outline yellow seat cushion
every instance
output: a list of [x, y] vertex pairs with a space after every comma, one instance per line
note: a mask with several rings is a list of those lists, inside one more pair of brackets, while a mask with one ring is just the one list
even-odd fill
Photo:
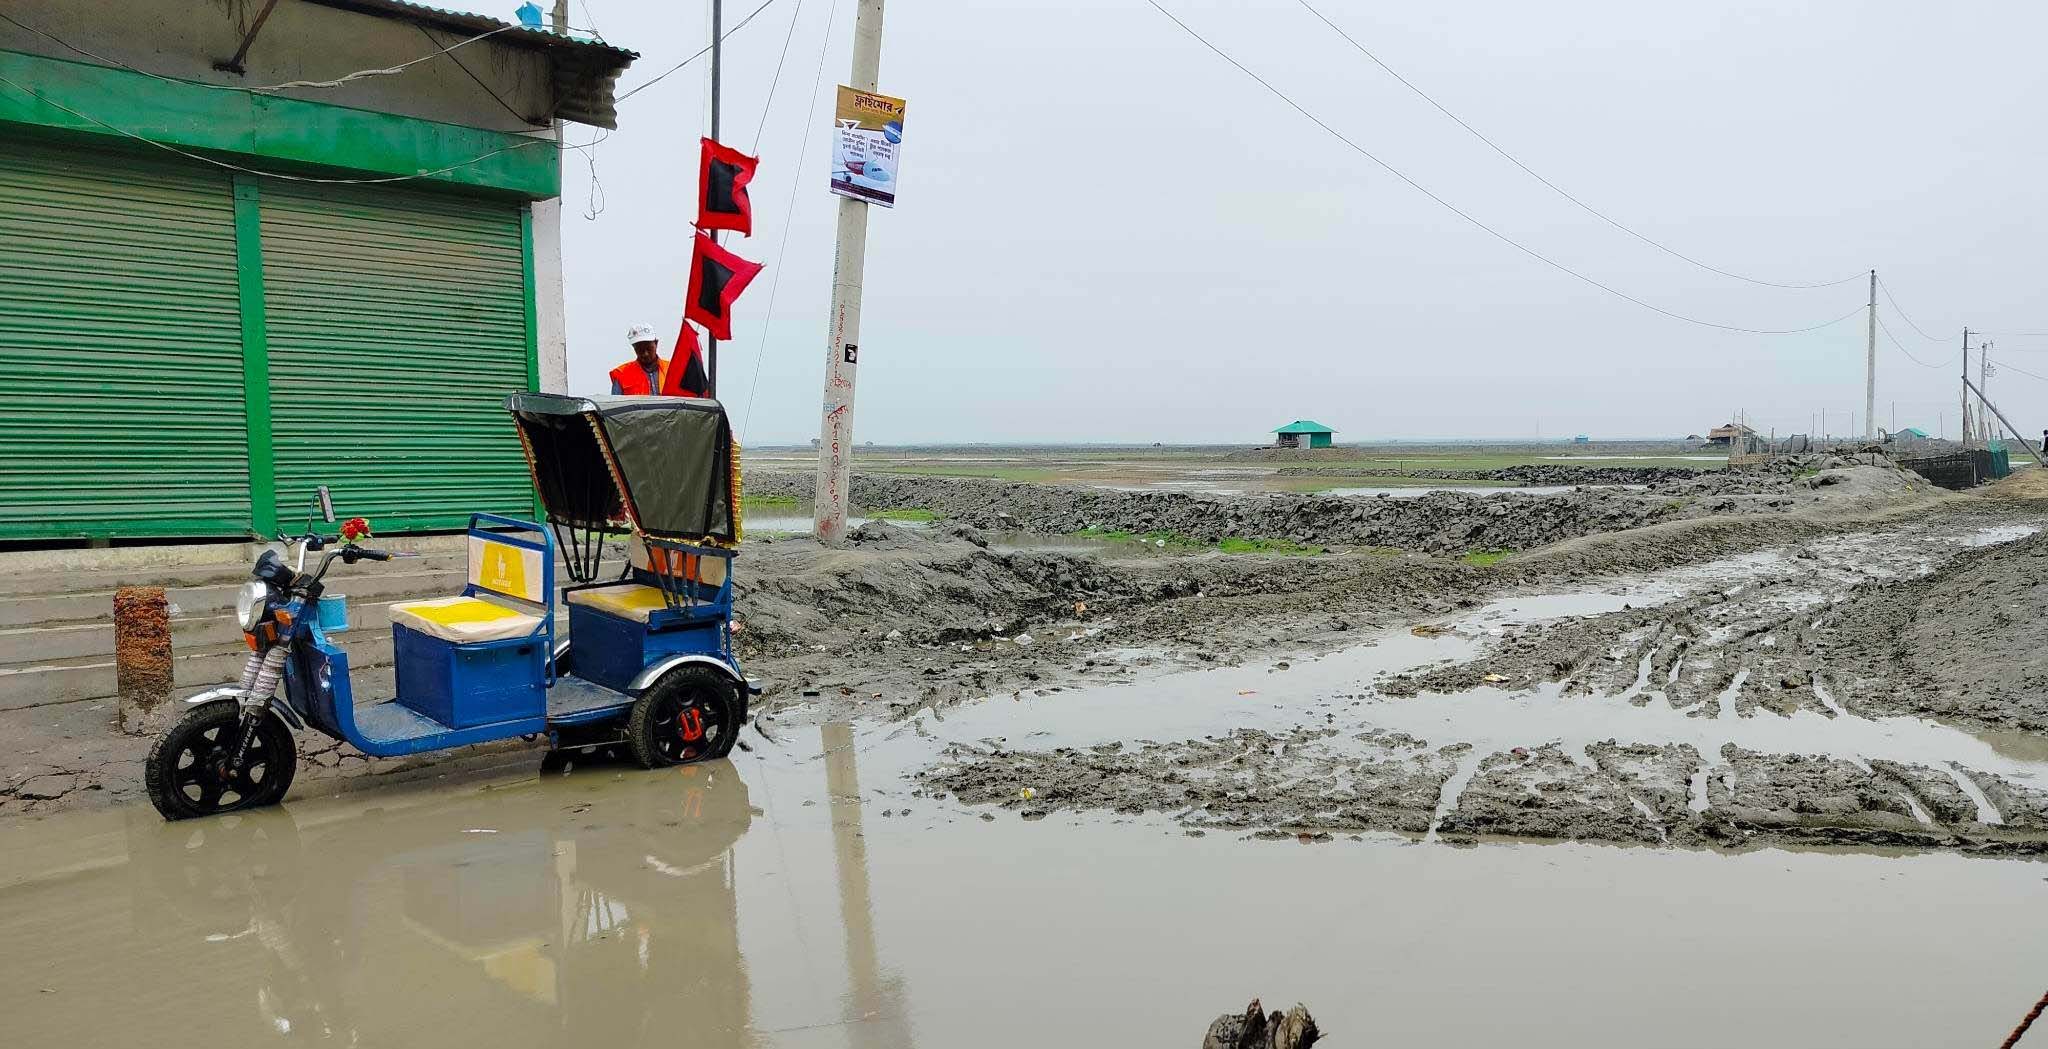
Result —
[[457, 643], [470, 643], [501, 640], [528, 636], [536, 632], [541, 624], [541, 616], [522, 612], [478, 598], [457, 596], [445, 598], [394, 603], [389, 608], [391, 621], [430, 636]]
[[609, 614], [641, 623], [647, 622], [652, 612], [667, 607], [663, 594], [659, 588], [642, 584], [633, 584], [569, 591], [568, 602], [604, 611]]

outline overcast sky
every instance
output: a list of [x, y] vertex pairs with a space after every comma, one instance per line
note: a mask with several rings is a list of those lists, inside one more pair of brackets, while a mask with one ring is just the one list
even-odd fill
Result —
[[[899, 206], [871, 209], [856, 436], [863, 441], [1261, 441], [1272, 426], [1313, 417], [1352, 441], [1402, 437], [1623, 437], [1699, 433], [1741, 409], [1758, 428], [1803, 432], [1822, 409], [1838, 434], [1863, 407], [1863, 315], [1811, 334], [1758, 337], [1667, 319], [1572, 278], [1482, 232], [1350, 150], [1194, 41], [1144, 1], [897, 3], [888, 10], [880, 89], [908, 99]], [[1870, 0], [1679, 5], [1602, 0], [1546, 5], [1500, 0], [1420, 5], [1311, 0], [1380, 58], [1555, 184], [1649, 237], [1714, 266], [1781, 283], [1832, 280], [1875, 267], [1930, 342], [1881, 305], [1892, 332], [1933, 369], [1913, 364], [1879, 333], [1879, 422], [1956, 430], [1959, 329], [2048, 333], [2043, 245], [2047, 6], [2019, 2], [1948, 5]], [[1363, 147], [1500, 232], [1593, 278], [1665, 309], [1744, 328], [1801, 329], [1857, 310], [1863, 282], [1810, 291], [1759, 287], [1699, 270], [1600, 222], [1517, 169], [1372, 64], [1293, 0], [1160, 2]], [[817, 434], [836, 199], [826, 191], [827, 132], [834, 85], [848, 79], [854, 0], [776, 0], [726, 46], [724, 140], [749, 150], [793, 12], [796, 28], [760, 145], [756, 236], [733, 246], [770, 267], [736, 306], [735, 341], [722, 348], [720, 393], [749, 444], [800, 442]], [[621, 127], [594, 152], [604, 208], [586, 222], [592, 180], [578, 153], [566, 153], [564, 238], [572, 388], [600, 393], [632, 322], [676, 329], [688, 262], [698, 135], [705, 131], [706, 79], [700, 63], [622, 104]], [[708, 42], [707, 2], [576, 0], [574, 21], [644, 55], [621, 81], [634, 87]], [[2048, 382], [2007, 371], [1991, 379], [1991, 394], [2023, 429], [2048, 427]], [[2048, 377], [2048, 335], [2005, 334], [1992, 356]], [[757, 0], [727, 0], [729, 24]]]

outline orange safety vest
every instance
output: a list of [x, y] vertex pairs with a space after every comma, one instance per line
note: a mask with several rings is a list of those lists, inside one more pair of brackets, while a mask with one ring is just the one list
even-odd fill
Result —
[[659, 393], [665, 382], [670, 360], [666, 358], [659, 358], [657, 379], [653, 387], [649, 386], [647, 374], [636, 358], [610, 370], [609, 376], [620, 388], [622, 395], [639, 396]]

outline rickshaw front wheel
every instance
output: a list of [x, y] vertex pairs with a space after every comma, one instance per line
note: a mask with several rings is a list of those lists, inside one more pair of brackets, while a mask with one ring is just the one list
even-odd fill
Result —
[[694, 665], [671, 671], [636, 700], [628, 720], [627, 742], [634, 759], [641, 767], [651, 769], [720, 758], [728, 754], [737, 741], [739, 726], [739, 697], [733, 681], [713, 667]]
[[266, 713], [257, 724], [240, 769], [231, 769], [233, 755], [241, 743], [241, 711], [238, 703], [231, 699], [205, 703], [190, 710], [159, 738], [146, 758], [144, 782], [152, 804], [166, 820], [181, 820], [272, 805], [283, 799], [295, 775], [297, 756], [294, 737], [276, 716]]

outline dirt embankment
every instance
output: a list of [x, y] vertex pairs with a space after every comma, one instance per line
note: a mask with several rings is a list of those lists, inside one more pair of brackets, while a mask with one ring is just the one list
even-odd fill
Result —
[[[1544, 495], [1433, 492], [1410, 498], [1358, 498], [1280, 494], [1261, 496], [1208, 496], [1166, 491], [1134, 491], [935, 477], [856, 474], [852, 482], [853, 504], [867, 510], [918, 508], [979, 529], [1061, 535], [1093, 530], [1137, 533], [1166, 532], [1211, 544], [1226, 538], [1279, 539], [1327, 547], [1379, 547], [1439, 553], [1527, 550], [1578, 537], [1624, 531], [1673, 520], [1732, 514], [1776, 514], [1826, 506], [1839, 513], [1866, 512], [1885, 506], [1930, 497], [1934, 490], [1914, 476], [1889, 467], [1846, 466], [1807, 476], [1781, 471], [1739, 476], [1707, 475], [1648, 493], [1594, 488]], [[803, 498], [811, 494], [811, 476], [763, 470], [748, 475], [750, 493]]]

